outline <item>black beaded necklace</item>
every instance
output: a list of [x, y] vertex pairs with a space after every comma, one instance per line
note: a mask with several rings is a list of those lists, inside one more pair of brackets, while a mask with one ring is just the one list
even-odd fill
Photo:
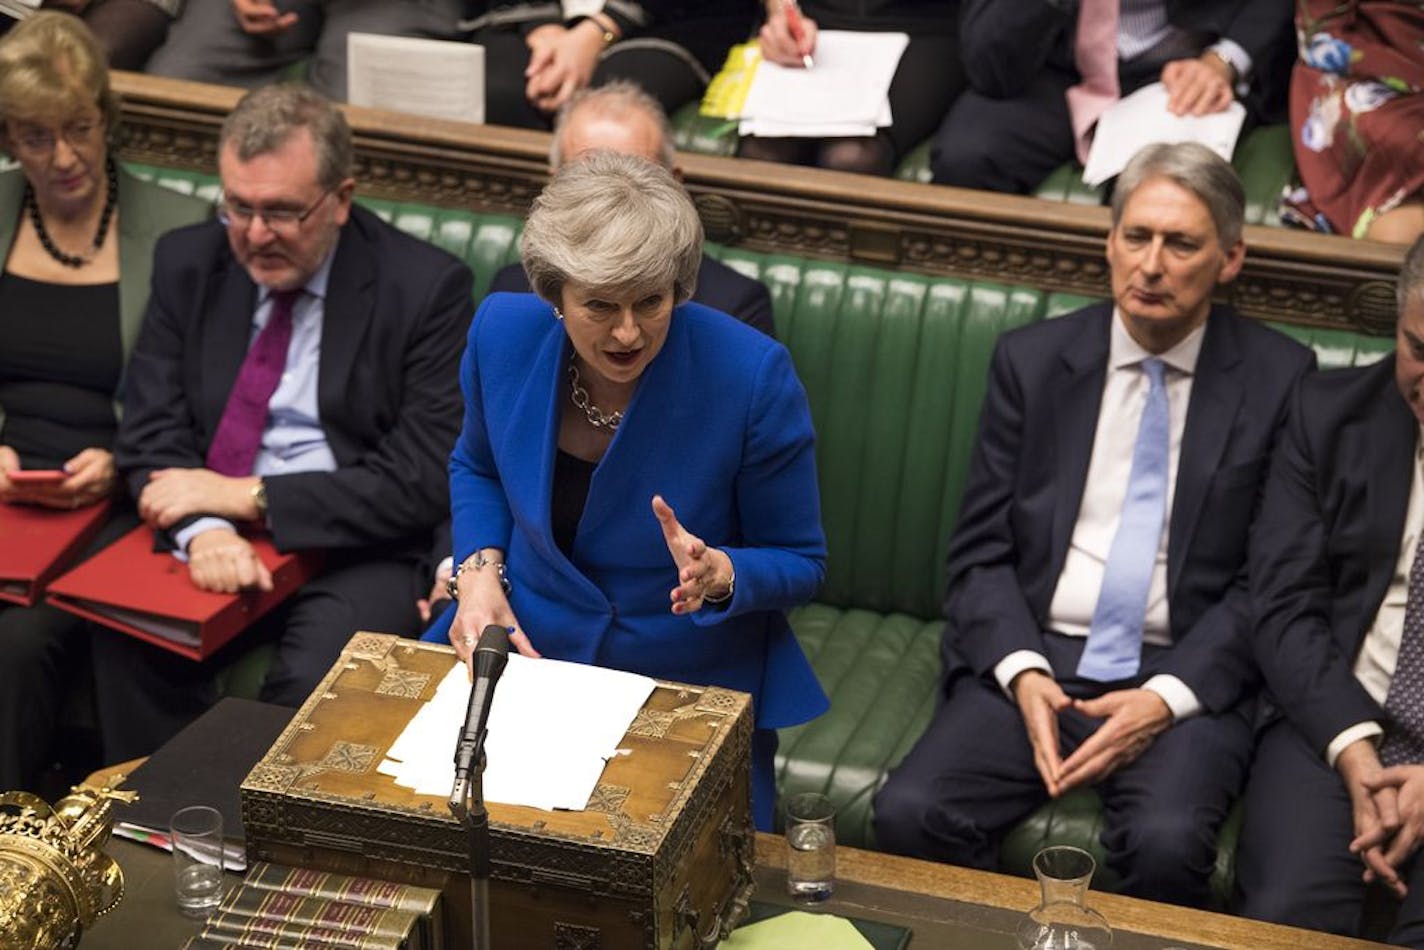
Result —
[[102, 247], [117, 203], [117, 174], [115, 162], [111, 158], [106, 161], [107, 187], [106, 197], [91, 250], [83, 255], [69, 255], [56, 246], [45, 227], [33, 189], [27, 182], [24, 202], [39, 241], [48, 254], [63, 266], [77, 269], [89, 263]]

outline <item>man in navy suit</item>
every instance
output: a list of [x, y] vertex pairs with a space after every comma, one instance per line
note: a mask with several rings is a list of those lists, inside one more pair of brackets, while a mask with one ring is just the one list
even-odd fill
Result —
[[1248, 528], [1288, 394], [1313, 359], [1308, 349], [1210, 300], [1218, 286], [1235, 278], [1243, 264], [1243, 188], [1230, 166], [1205, 148], [1194, 146], [1149, 146], [1129, 163], [1115, 194], [1107, 246], [1113, 301], [1007, 333], [993, 355], [975, 454], [948, 560], [945, 699], [926, 734], [892, 775], [875, 802], [877, 840], [887, 850], [977, 867], [993, 867], [1001, 833], [1044, 801], [1078, 787], [1095, 786], [1105, 803], [1103, 846], [1127, 893], [1181, 903], [1202, 903], [1214, 861], [1216, 832], [1244, 778], [1250, 751], [1249, 705], [1257, 674], [1250, 655], [1244, 569]]
[[[578, 92], [557, 115], [550, 152], [550, 172], [590, 151], [607, 150], [642, 157], [662, 165], [679, 178], [668, 120], [659, 103], [631, 82], [621, 80]], [[775, 338], [771, 297], [764, 284], [741, 274], [704, 253], [693, 300], [733, 316]], [[498, 271], [489, 291], [529, 292], [530, 287], [521, 265], [515, 263]]]
[[[115, 458], [144, 518], [185, 559], [195, 586], [216, 592], [271, 586], [271, 578], [238, 528], [264, 527], [279, 550], [323, 550], [326, 569], [263, 623], [277, 639], [276, 657], [262, 686], [262, 699], [292, 706], [301, 703], [357, 629], [416, 634], [418, 566], [449, 506], [444, 464], [459, 428], [458, 364], [471, 314], [472, 274], [453, 256], [396, 230], [352, 203], [351, 134], [341, 113], [317, 93], [299, 86], [277, 86], [248, 93], [226, 120], [220, 137], [221, 219], [171, 232], [156, 245], [151, 301], [131, 361]], [[215, 699], [211, 668], [107, 631], [95, 638], [95, 664], [107, 755], [116, 761], [148, 753]], [[278, 370], [262, 377], [265, 361], [253, 358], [269, 346]]]
[[1272, 467], [1251, 549], [1251, 592], [1257, 615], [1255, 647], [1271, 701], [1249, 785], [1238, 866], [1245, 915], [1344, 935], [1357, 933], [1367, 881], [1381, 881], [1403, 899], [1390, 944], [1424, 947], [1424, 866], [1415, 858], [1424, 833], [1424, 586], [1424, 562], [1416, 557], [1424, 527], [1424, 473], [1420, 461], [1424, 400], [1424, 247], [1423, 239], [1410, 249], [1398, 282], [1397, 351], [1375, 365], [1313, 374], [1304, 379]]

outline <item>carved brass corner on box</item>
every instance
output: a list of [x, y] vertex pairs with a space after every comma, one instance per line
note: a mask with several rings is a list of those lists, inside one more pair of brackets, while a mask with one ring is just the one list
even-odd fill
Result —
[[132, 802], [138, 794], [82, 784], [52, 807], [41, 798], [26, 792], [0, 793], [0, 946], [12, 950], [45, 950], [77, 946], [81, 934], [101, 916], [114, 908], [123, 896], [123, 874], [117, 863], [102, 850], [113, 828], [112, 801]]

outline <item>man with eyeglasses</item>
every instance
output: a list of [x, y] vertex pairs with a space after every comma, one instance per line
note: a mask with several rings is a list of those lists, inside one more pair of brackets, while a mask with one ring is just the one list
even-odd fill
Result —
[[[240, 530], [265, 528], [279, 550], [322, 550], [325, 570], [259, 625], [276, 638], [277, 654], [261, 688], [264, 701], [299, 705], [356, 629], [417, 634], [418, 564], [449, 505], [444, 465], [462, 418], [457, 368], [471, 314], [472, 275], [451, 255], [398, 231], [352, 203], [351, 134], [339, 110], [305, 86], [274, 86], [248, 93], [226, 120], [219, 139], [220, 220], [171, 232], [156, 247], [151, 301], [131, 362], [115, 458], [144, 518], [187, 564], [193, 584], [215, 592], [271, 587], [271, 578]], [[128, 638], [102, 635], [93, 647], [106, 753], [117, 761], [151, 751], [216, 699], [211, 669]]]

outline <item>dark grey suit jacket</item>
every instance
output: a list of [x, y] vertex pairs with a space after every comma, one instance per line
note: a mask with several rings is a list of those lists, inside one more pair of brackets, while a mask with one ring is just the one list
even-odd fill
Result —
[[1373, 366], [1323, 372], [1309, 376], [1302, 384], [1270, 473], [1262, 513], [1253, 532], [1251, 548], [1251, 593], [1256, 616], [1254, 646], [1272, 701], [1323, 756], [1329, 742], [1345, 728], [1365, 720], [1385, 721], [1383, 711], [1353, 676], [1353, 663], [1387, 590], [1397, 562], [1410, 493], [1418, 424], [1395, 385], [1393, 355]]

